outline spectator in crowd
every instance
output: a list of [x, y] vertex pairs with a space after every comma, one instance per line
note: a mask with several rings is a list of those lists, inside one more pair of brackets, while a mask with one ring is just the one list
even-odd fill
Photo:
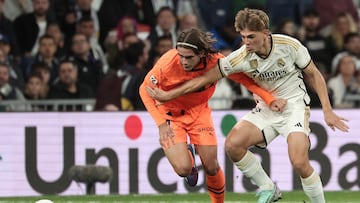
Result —
[[[26, 100], [21, 90], [15, 86], [11, 85], [10, 82], [10, 68], [7, 64], [1, 63], [0, 64], [0, 101], [5, 100], [13, 100], [24, 101]], [[2, 106], [1, 109], [3, 111], [5, 110], [10, 111], [15, 111], [26, 110], [26, 106], [20, 105], [15, 105], [17, 106], [12, 106], [6, 107], [9, 109], [4, 109]]]
[[[46, 63], [42, 62], [37, 62], [33, 64], [32, 63], [30, 75], [41, 75], [42, 81], [42, 85], [40, 97], [43, 98], [47, 98], [50, 87], [50, 82], [51, 70], [49, 66]], [[58, 79], [58, 78], [55, 81], [55, 83]]]
[[59, 67], [59, 80], [55, 84], [51, 86], [50, 91], [48, 97], [50, 99], [79, 99], [94, 98], [94, 93], [91, 88], [87, 85], [78, 81], [78, 70], [76, 66], [73, 62], [68, 60], [65, 60], [60, 62]]
[[105, 74], [108, 70], [108, 63], [104, 52], [98, 41], [98, 38], [96, 37], [94, 20], [92, 17], [88, 16], [84, 16], [79, 19], [79, 20], [77, 24], [77, 33], [80, 33], [85, 35], [88, 39], [90, 43], [90, 45], [91, 51], [96, 60], [100, 60], [102, 64], [103, 68], [103, 71]]
[[124, 90], [123, 96], [130, 101], [132, 105], [134, 110], [146, 110], [138, 92], [133, 89], [138, 90], [140, 86], [143, 81], [148, 69], [146, 66], [149, 57], [148, 54], [148, 50], [144, 42], [139, 42], [129, 45], [129, 47], [124, 50], [125, 59], [126, 59], [124, 66], [122, 66], [122, 70], [128, 73], [129, 80], [128, 84]]
[[52, 22], [52, 23], [47, 24], [46, 33], [44, 34], [52, 36], [55, 41], [56, 47], [56, 52], [55, 54], [56, 58], [61, 59], [67, 54], [67, 49], [65, 46], [65, 36], [61, 29], [59, 24], [56, 22]]
[[98, 39], [100, 28], [99, 22], [98, 15], [96, 11], [92, 6], [92, 0], [76, 0], [73, 8], [68, 10], [68, 11], [65, 15], [65, 22], [63, 22], [62, 29], [66, 36], [65, 43], [68, 48], [71, 44], [73, 35], [76, 33], [76, 29], [78, 21], [84, 16], [86, 16], [92, 18], [94, 23], [94, 36]]
[[337, 66], [339, 62], [340, 58], [341, 58], [346, 55], [351, 55], [355, 62], [357, 71], [358, 70], [360, 70], [360, 34], [357, 32], [352, 32], [345, 35], [344, 39], [344, 43], [343, 50], [337, 54], [333, 57], [331, 67], [331, 73], [333, 74], [336, 72]]
[[66, 20], [66, 15], [69, 11], [73, 11], [76, 3], [76, 0], [51, 0], [50, 10], [53, 12], [53, 16], [54, 15], [57, 22], [62, 28], [62, 26]]
[[[359, 98], [360, 92], [360, 72], [358, 69], [355, 74], [355, 80], [352, 84], [350, 88], [349, 95], [353, 95], [357, 97], [358, 98]], [[360, 108], [360, 100], [358, 99], [357, 98], [354, 102], [354, 106], [352, 107], [356, 108]]]
[[279, 21], [279, 22], [275, 27], [274, 33], [283, 34], [294, 37], [297, 37], [297, 26], [294, 20], [290, 18], [283, 18], [283, 19]]
[[75, 9], [76, 21], [77, 22], [82, 18], [86, 16], [92, 18], [94, 23], [94, 30], [95, 28], [94, 35], [97, 39], [98, 37], [100, 32], [100, 28], [98, 16], [96, 8], [93, 0], [76, 0], [75, 3], [76, 3], [74, 9]]
[[173, 48], [174, 45], [173, 45], [171, 36], [165, 35], [160, 37], [159, 37], [150, 51], [149, 55], [149, 60], [148, 62], [149, 66], [153, 66], [156, 62], [164, 53]]
[[319, 30], [320, 18], [318, 12], [313, 8], [308, 8], [303, 14], [301, 18], [301, 24], [297, 36], [300, 41], [307, 47], [312, 58], [317, 64], [322, 64], [326, 69], [326, 73], [327, 75], [331, 74], [331, 61], [336, 53], [336, 49], [333, 41], [327, 38], [320, 34]]
[[27, 100], [36, 100], [43, 99], [42, 95], [43, 81], [42, 76], [39, 74], [33, 73], [29, 75], [26, 83], [24, 91], [24, 95]]
[[[146, 46], [144, 42], [140, 41], [130, 44], [124, 51], [124, 58], [126, 59], [124, 65], [118, 70], [116, 72], [112, 71], [101, 80], [99, 86], [96, 97], [96, 101], [95, 110], [120, 110], [124, 111], [135, 110], [144, 110], [145, 108], [140, 98], [138, 91], [133, 90], [139, 87], [147, 71], [146, 65], [148, 61], [148, 51]], [[113, 91], [108, 91], [110, 89]]]
[[29, 13], [33, 12], [34, 8], [33, 9], [33, 4], [32, 0], [2, 0], [2, 1], [4, 5], [4, 14], [9, 20], [13, 21], [19, 16], [23, 14]]
[[[308, 94], [310, 98], [310, 107], [313, 108], [321, 109], [322, 107], [321, 102], [313, 86], [309, 85], [311, 83], [309, 79], [305, 74], [304, 76], [305, 86], [308, 91]], [[315, 62], [316, 65], [319, 71], [322, 75], [324, 78], [326, 84], [330, 76], [327, 72], [328, 68], [322, 63], [320, 62]], [[332, 106], [333, 106], [333, 93], [329, 89], [328, 92], [329, 100]]]
[[137, 22], [135, 18], [131, 16], [123, 16], [119, 21], [116, 28], [109, 32], [104, 44], [107, 54], [107, 59], [109, 63], [110, 68], [112, 68], [116, 67], [123, 62], [123, 58], [121, 55], [121, 53], [124, 48], [124, 38], [126, 41], [126, 39], [129, 35], [130, 39], [134, 39], [134, 41], [139, 41], [139, 39], [137, 35]]
[[186, 14], [179, 19], [179, 29], [178, 31], [179, 33], [188, 29], [193, 28], [199, 28], [199, 20], [197, 16], [195, 14], [189, 13], [190, 14]]
[[[241, 42], [242, 40], [241, 35], [237, 32], [236, 31], [234, 27], [235, 20], [235, 16], [239, 10], [240, 10], [247, 7], [248, 8], [254, 8], [264, 10], [266, 10], [266, 0], [244, 0], [240, 1], [236, 0], [230, 0], [229, 7], [230, 7], [230, 11], [227, 15], [225, 22], [221, 30], [221, 36], [223, 40], [222, 44], [219, 44], [220, 49], [225, 49], [230, 48], [234, 50], [240, 47]], [[234, 84], [233, 82], [230, 83]]]
[[154, 45], [159, 37], [162, 36], [167, 35], [171, 36], [174, 45], [176, 41], [177, 35], [177, 17], [174, 11], [169, 7], [163, 7], [158, 11], [156, 19], [156, 26], [152, 27], [148, 36], [147, 39], [150, 43], [150, 46], [154, 46]]
[[240, 1], [236, 0], [230, 0], [230, 4], [231, 16], [235, 16], [239, 10], [241, 10], [245, 8], [254, 8], [264, 10], [266, 10], [266, 0], [244, 0]]
[[230, 0], [198, 0], [199, 4], [198, 3], [201, 16], [201, 19], [204, 21], [205, 25], [205, 29], [210, 31], [213, 30], [218, 31], [225, 23], [227, 19], [227, 15], [230, 14]]
[[54, 21], [50, 16], [48, 12], [50, 3], [49, 4], [49, 0], [33, 0], [34, 11], [30, 13], [20, 15], [20, 16], [15, 19], [14, 24], [16, 35], [17, 40], [19, 47], [21, 56], [25, 56], [34, 55], [38, 52], [38, 48], [39, 44], [38, 41], [43, 34], [45, 34], [47, 24]]
[[121, 41], [124, 35], [129, 33], [133, 33], [137, 34], [137, 28], [138, 24], [135, 18], [131, 16], [123, 16], [119, 21], [116, 28], [116, 36], [119, 43], [121, 43]]
[[356, 67], [355, 62], [351, 56], [349, 55], [344, 55], [339, 61], [337, 65], [337, 71], [334, 77], [330, 78], [327, 83], [328, 88], [329, 88], [333, 96], [333, 104], [335, 108], [351, 108], [354, 106], [354, 102], [349, 102], [344, 99], [346, 95], [350, 93], [351, 88], [355, 81], [355, 75]]
[[[196, 27], [203, 29], [205, 28], [205, 24], [203, 19], [202, 18], [199, 7], [199, 0], [184, 0], [180, 1], [177, 1], [176, 13], [179, 21], [183, 21], [187, 23], [185, 23], [189, 28]], [[186, 17], [185, 19], [183, 18]]]
[[49, 83], [54, 83], [54, 82], [58, 76], [58, 69], [59, 59], [55, 56], [56, 52], [56, 48], [57, 48], [55, 40], [52, 36], [45, 34], [41, 36], [38, 42], [39, 44], [39, 48], [37, 54], [29, 56], [24, 56], [21, 65], [25, 78], [27, 78], [31, 71], [31, 68], [32, 64], [39, 62], [43, 62], [47, 64], [50, 68], [51, 72], [50, 79]]
[[10, 84], [15, 86], [22, 90], [24, 88], [25, 82], [22, 70], [20, 69], [19, 64], [17, 58], [13, 55], [11, 54], [11, 50], [12, 48], [8, 37], [2, 34], [0, 34], [0, 63], [4, 63], [8, 65], [10, 69]]
[[[355, 74], [355, 81], [352, 85], [351, 88], [351, 92], [352, 94], [356, 94], [360, 95], [360, 72], [358, 69]], [[356, 107], [359, 107], [359, 104], [360, 101], [357, 102], [358, 104]]]
[[110, 69], [111, 70], [115, 70], [115, 71], [121, 67], [124, 63], [125, 60], [124, 55], [124, 49], [125, 49], [132, 44], [135, 43], [142, 41], [135, 33], [128, 33], [124, 35], [121, 41], [114, 46], [109, 47], [107, 55], [107, 59], [109, 63]]
[[342, 50], [343, 49], [344, 41], [344, 37], [349, 33], [354, 32], [358, 32], [358, 27], [353, 18], [350, 14], [346, 12], [343, 12], [338, 14], [332, 25], [330, 34], [328, 37], [332, 40], [335, 45], [336, 51], [338, 52]]
[[338, 18], [337, 14], [345, 12], [351, 15], [351, 18], [357, 23], [359, 23], [359, 15], [357, 11], [357, 9], [354, 4], [354, 0], [342, 0], [341, 3], [339, 1], [335, 0], [326, 0], [328, 1], [320, 0], [312, 0], [315, 7], [319, 14], [320, 19], [321, 19], [319, 27], [326, 33], [328, 29], [332, 26], [333, 22]]
[[[228, 39], [233, 37], [233, 21], [234, 16], [230, 17], [231, 13], [230, 8], [230, 0], [198, 0], [201, 17], [205, 24], [205, 29], [212, 33], [216, 41], [214, 45], [217, 50], [225, 49], [231, 47], [232, 39]], [[228, 22], [231, 18], [231, 23]]]
[[[136, 18], [137, 14], [137, 10], [136, 3], [139, 1], [129, 0], [120, 0], [122, 1], [116, 0], [103, 0], [99, 9], [98, 14], [99, 23], [100, 29], [99, 42], [102, 46], [103, 45], [109, 33], [112, 30], [118, 25], [119, 20], [123, 18], [125, 16], [129, 16]], [[102, 48], [105, 49], [105, 47]]]
[[72, 38], [72, 43], [70, 59], [73, 60], [77, 67], [78, 81], [82, 83], [86, 84], [92, 88], [92, 92], [96, 92], [98, 87], [99, 82], [105, 73], [103, 71], [103, 65], [101, 61], [96, 59], [93, 53], [91, 52], [90, 43], [85, 35], [80, 33], [76, 33]]
[[10, 43], [11, 48], [12, 46], [11, 53], [12, 55], [17, 56], [19, 55], [19, 50], [17, 42], [15, 35], [13, 22], [5, 15], [5, 10], [6, 10], [5, 6], [6, 2], [12, 2], [14, 1], [10, 1], [0, 0], [0, 32], [2, 36], [6, 36], [8, 43]]
[[138, 19], [140, 23], [148, 25], [151, 27], [155, 27], [158, 23], [157, 22], [157, 17], [159, 14], [160, 10], [164, 7], [166, 7], [173, 11], [177, 11], [177, 0], [170, 0], [166, 1], [160, 0], [150, 0], [152, 1], [144, 0], [139, 0], [138, 2], [137, 0], [138, 15]]
[[[144, 110], [144, 107], [140, 98], [138, 91], [134, 91], [134, 89], [139, 87], [142, 80], [147, 71], [145, 66], [148, 61], [148, 51], [145, 43], [140, 40], [140, 41], [129, 44], [124, 50], [125, 65], [116, 71], [112, 71], [103, 78], [100, 82], [96, 97], [95, 110], [117, 111], [122, 110], [122, 111], [133, 110]], [[108, 91], [110, 89], [113, 91]]]
[[315, 0], [297, 0], [293, 1], [275, 0], [266, 0], [265, 7], [265, 9], [269, 14], [270, 19], [272, 19], [272, 26], [279, 24], [281, 20], [285, 18], [289, 18], [293, 20], [296, 24], [300, 24], [301, 14], [307, 9], [313, 7], [313, 1]]
[[128, 75], [126, 72], [120, 71], [116, 72], [110, 71], [105, 77], [100, 80], [99, 87], [96, 96], [95, 110], [104, 111], [114, 111], [133, 110], [133, 106], [130, 103], [128, 99], [123, 98], [123, 94], [128, 83], [126, 82]]
[[355, 73], [355, 78], [350, 87], [348, 92], [347, 96], [353, 96], [357, 99], [351, 100], [345, 97], [345, 100], [353, 103], [353, 108], [360, 108], [360, 101], [359, 97], [360, 93], [360, 72], [358, 69]]

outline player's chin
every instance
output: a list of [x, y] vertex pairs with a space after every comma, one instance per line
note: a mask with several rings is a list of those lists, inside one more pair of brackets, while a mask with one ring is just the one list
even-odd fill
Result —
[[247, 52], [253, 53], [254, 51], [252, 48], [248, 47], [246, 48]]
[[186, 71], [190, 71], [194, 68], [188, 66], [184, 66], [183, 69]]

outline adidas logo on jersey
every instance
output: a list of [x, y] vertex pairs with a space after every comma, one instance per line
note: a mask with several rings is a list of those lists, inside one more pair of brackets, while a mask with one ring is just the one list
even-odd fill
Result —
[[294, 126], [297, 127], [302, 127], [301, 123], [298, 123]]

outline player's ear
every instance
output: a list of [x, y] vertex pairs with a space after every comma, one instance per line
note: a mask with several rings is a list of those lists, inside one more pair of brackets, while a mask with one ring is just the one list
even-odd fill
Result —
[[270, 30], [268, 29], [264, 29], [263, 31], [264, 35], [268, 36], [269, 34], [270, 36]]
[[205, 51], [201, 51], [201, 52], [197, 55], [201, 58], [205, 56]]

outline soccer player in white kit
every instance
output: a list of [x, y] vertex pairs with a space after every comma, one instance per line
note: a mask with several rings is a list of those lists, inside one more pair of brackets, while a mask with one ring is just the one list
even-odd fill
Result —
[[332, 130], [338, 129], [344, 132], [348, 132], [347, 120], [335, 114], [329, 101], [327, 89], [324, 79], [313, 62], [307, 50], [297, 39], [282, 34], [271, 34], [269, 28], [269, 18], [266, 13], [260, 10], [246, 8], [239, 11], [235, 19], [235, 29], [242, 35], [243, 45], [238, 49], [225, 58], [219, 59], [218, 66], [210, 70], [203, 75], [188, 81], [179, 87], [166, 92], [155, 88], [147, 88], [148, 94], [159, 101], [164, 102], [197, 89], [221, 78], [235, 73], [242, 72], [253, 78], [259, 86], [273, 93], [275, 97], [287, 100], [287, 102], [270, 108], [259, 98], [254, 95], [257, 104], [255, 108], [241, 119], [232, 129], [226, 139], [225, 148], [229, 157], [244, 175], [250, 178], [260, 189], [258, 202], [272, 202], [279, 199], [280, 194], [276, 186], [266, 173], [257, 159], [248, 149], [252, 146], [266, 147], [277, 135], [282, 135], [287, 141], [289, 158], [294, 169], [300, 177], [304, 191], [313, 203], [324, 203], [325, 201], [322, 183], [320, 177], [310, 164], [308, 153], [310, 145], [308, 137], [310, 133], [309, 124], [309, 105], [310, 101], [303, 79], [303, 73], [305, 74], [316, 91], [321, 103], [325, 121]]

